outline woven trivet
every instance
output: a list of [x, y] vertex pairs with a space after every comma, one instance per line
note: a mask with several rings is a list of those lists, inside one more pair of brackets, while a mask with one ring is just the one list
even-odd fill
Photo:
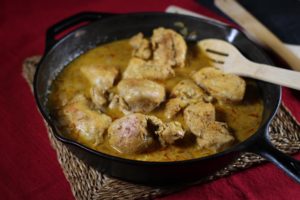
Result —
[[[46, 125], [48, 129], [48, 135], [52, 145], [57, 154], [58, 160], [68, 181], [69, 181], [72, 191], [76, 199], [149, 199], [177, 191], [183, 187], [164, 187], [164, 188], [144, 186], [131, 183], [116, 179], [108, 176], [95, 170], [84, 163], [71, 153], [65, 145], [54, 138], [51, 128]], [[286, 153], [290, 154], [300, 152], [300, 126], [295, 121], [287, 110], [281, 105], [279, 110], [276, 116], [273, 120], [270, 127], [270, 136], [273, 143], [276, 147]], [[232, 174], [232, 173], [249, 167], [264, 161], [261, 157], [251, 153], [244, 153], [233, 163], [215, 174], [196, 183], [198, 184], [209, 181]], [[27, 81], [31, 88], [36, 65], [39, 61], [41, 57], [39, 56], [35, 56], [26, 59], [23, 64], [23, 76]]]

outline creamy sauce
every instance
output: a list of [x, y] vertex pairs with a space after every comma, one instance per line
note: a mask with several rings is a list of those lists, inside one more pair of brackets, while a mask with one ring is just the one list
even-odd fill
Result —
[[[66, 67], [57, 77], [52, 86], [48, 104], [52, 115], [59, 121], [58, 110], [77, 94], [81, 93], [89, 97], [89, 83], [80, 72], [80, 68], [85, 66], [98, 64], [104, 66], [115, 66], [120, 72], [120, 74], [124, 72], [131, 56], [131, 48], [127, 40], [120, 40], [97, 47], [85, 53], [77, 58]], [[237, 104], [219, 103], [214, 103], [217, 113], [217, 120], [226, 122], [238, 142], [243, 141], [253, 134], [258, 128], [261, 121], [263, 109], [263, 103], [257, 87], [254, 82], [247, 81], [247, 85], [246, 94], [243, 101]], [[173, 145], [163, 148], [159, 145], [154, 149], [142, 154], [128, 155], [119, 153], [110, 146], [107, 141], [95, 147], [90, 144], [83, 144], [101, 152], [120, 157], [138, 160], [151, 161], [165, 161], [184, 160], [202, 157], [215, 153], [208, 150], [198, 150], [194, 135], [188, 133], [183, 140], [177, 142]], [[164, 85], [168, 94], [175, 85], [182, 79], [190, 78], [190, 74], [199, 70], [200, 68], [209, 66], [209, 63], [203, 58], [194, 45], [189, 45], [189, 50], [187, 55], [186, 66], [183, 68], [175, 68], [176, 77], [167, 80], [159, 83]], [[149, 114], [154, 115], [165, 121], [163, 113], [165, 102]], [[112, 117], [113, 120], [123, 116], [123, 113], [118, 110], [113, 110], [106, 108], [105, 113]], [[65, 136], [76, 140], [76, 134], [61, 127]], [[175, 119], [180, 122], [185, 126], [182, 114], [181, 112]], [[119, 78], [111, 90], [115, 92]]]

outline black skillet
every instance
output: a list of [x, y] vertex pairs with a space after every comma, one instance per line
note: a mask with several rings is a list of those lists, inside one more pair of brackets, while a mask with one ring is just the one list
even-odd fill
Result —
[[[167, 162], [149, 162], [130, 160], [116, 157], [95, 151], [63, 136], [62, 131], [58, 128], [58, 124], [56, 120], [52, 118], [46, 105], [50, 87], [52, 82], [60, 71], [70, 62], [83, 53], [97, 45], [125, 38], [128, 38], [139, 32], [143, 32], [145, 35], [150, 36], [153, 29], [161, 26], [178, 30], [177, 22], [181, 22], [187, 27], [190, 32], [195, 32], [197, 37], [189, 39], [195, 41], [207, 38], [216, 38], [226, 40], [233, 44], [249, 59], [258, 62], [272, 65], [272, 63], [262, 50], [252, 42], [242, 33], [231, 27], [222, 25], [209, 21], [193, 17], [174, 14], [158, 13], [146, 13], [124, 14], [119, 15], [100, 13], [92, 13], [88, 12], [75, 15], [60, 22], [49, 28], [46, 38], [46, 48], [44, 56], [38, 66], [34, 80], [34, 92], [36, 101], [43, 116], [52, 128], [55, 137], [69, 147], [72, 152], [81, 159], [93, 167], [111, 176], [126, 180], [147, 184], [162, 184], [179, 183], [196, 181], [203, 177], [210, 175], [229, 164], [242, 152], [252, 152], [262, 156], [273, 163], [284, 171], [295, 180], [300, 183], [300, 166], [299, 162], [277, 150], [270, 142], [268, 132], [269, 124], [277, 110], [281, 100], [281, 90], [280, 86], [275, 85], [261, 81], [257, 81], [264, 103], [263, 119], [258, 131], [245, 141], [238, 144], [225, 151], [209, 156], [202, 158], [183, 161]], [[82, 26], [60, 39], [56, 39], [57, 35], [76, 25]]]

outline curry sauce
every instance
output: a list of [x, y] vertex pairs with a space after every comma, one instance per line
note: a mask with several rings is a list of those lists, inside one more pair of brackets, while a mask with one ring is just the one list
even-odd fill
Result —
[[[132, 48], [129, 44], [129, 39], [124, 39], [99, 46], [83, 54], [67, 65], [54, 81], [50, 92], [48, 105], [51, 113], [54, 118], [60, 121], [59, 110], [77, 94], [82, 94], [89, 97], [89, 92], [90, 84], [80, 72], [80, 69], [86, 66], [98, 64], [109, 67], [114, 66], [122, 74], [125, 70], [131, 57]], [[216, 109], [216, 116], [218, 121], [222, 121], [227, 123], [231, 132], [234, 136], [237, 142], [243, 141], [256, 132], [261, 122], [263, 110], [263, 102], [260, 96], [260, 92], [254, 81], [246, 80], [247, 84], [246, 94], [242, 102], [236, 103], [230, 103], [215, 101], [213, 103]], [[151, 149], [145, 153], [135, 154], [124, 154], [120, 153], [111, 147], [107, 141], [105, 136], [104, 142], [96, 146], [94, 146], [78, 139], [77, 134], [68, 129], [62, 124], [61, 128], [65, 136], [73, 139], [87, 146], [96, 150], [107, 154], [130, 159], [148, 161], [167, 161], [184, 160], [202, 157], [215, 153], [209, 150], [198, 149], [194, 135], [187, 133], [184, 138], [171, 145], [164, 147], [157, 145], [155, 149]], [[209, 66], [209, 62], [204, 58], [198, 50], [195, 44], [189, 44], [187, 54], [185, 67], [181, 68], [174, 68], [176, 76], [163, 81], [158, 82], [165, 87], [167, 96], [175, 85], [180, 81], [191, 77], [191, 75], [200, 69]], [[117, 109], [110, 109], [107, 105], [103, 111], [114, 120], [125, 115]], [[163, 121], [166, 121], [163, 113], [165, 105], [165, 101], [159, 107], [147, 114], [153, 115], [159, 118]], [[175, 120], [180, 122], [184, 127], [186, 126], [183, 118], [183, 114], [179, 113]], [[116, 86], [121, 79], [119, 75], [110, 91], [116, 91]]]

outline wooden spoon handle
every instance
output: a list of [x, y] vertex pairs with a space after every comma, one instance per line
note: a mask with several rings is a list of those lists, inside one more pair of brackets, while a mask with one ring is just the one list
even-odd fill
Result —
[[235, 21], [243, 28], [254, 38], [271, 49], [276, 53], [284, 60], [288, 63], [291, 68], [295, 70], [300, 71], [300, 59], [292, 52], [282, 43], [278, 37], [277, 37], [262, 24], [252, 15], [246, 10], [237, 2], [234, 0], [215, 0], [215, 5], [221, 10]]
[[300, 72], [296, 72], [294, 71], [276, 67], [270, 66], [271, 65], [260, 64], [253, 62], [250, 61], [238, 70], [241, 72], [231, 72], [233, 73], [240, 74], [238, 75], [249, 77], [260, 80], [284, 86], [298, 90], [300, 90]]

